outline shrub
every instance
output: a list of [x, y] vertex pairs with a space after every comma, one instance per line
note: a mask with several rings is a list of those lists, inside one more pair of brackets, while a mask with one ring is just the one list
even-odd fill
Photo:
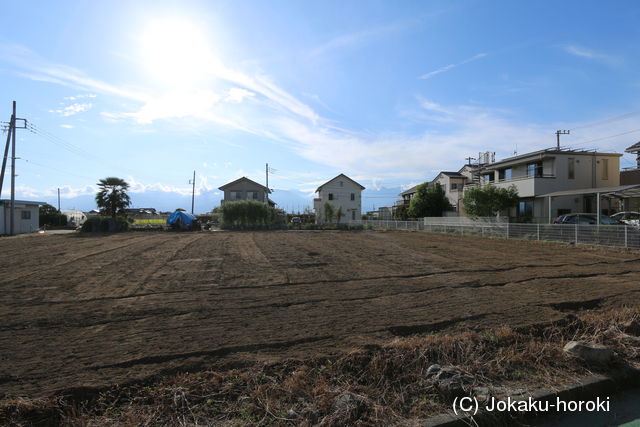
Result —
[[129, 230], [129, 223], [125, 217], [118, 217], [114, 218], [108, 217], [93, 216], [88, 218], [82, 225], [81, 232], [121, 232]]
[[48, 204], [45, 204], [39, 208], [39, 222], [40, 226], [66, 226], [68, 221], [67, 216], [61, 213], [54, 207]]
[[282, 227], [287, 228], [283, 218], [280, 218], [275, 209], [269, 206], [264, 203], [252, 200], [241, 200], [243, 201], [228, 202], [224, 203], [220, 209], [222, 216], [222, 221], [221, 228], [226, 229], [272, 229]]

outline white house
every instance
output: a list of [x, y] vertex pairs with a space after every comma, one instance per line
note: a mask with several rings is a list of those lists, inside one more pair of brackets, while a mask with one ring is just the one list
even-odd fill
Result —
[[[39, 206], [45, 204], [44, 202], [32, 201], [14, 200], [14, 234], [19, 234], [38, 231], [39, 227]], [[0, 235], [11, 234], [11, 229], [10, 224], [11, 204], [10, 200], [3, 200], [0, 200]]]
[[339, 221], [350, 222], [356, 221], [361, 219], [361, 192], [366, 188], [342, 173], [317, 188], [318, 197], [314, 199], [314, 208], [316, 216], [316, 222], [320, 223], [324, 222], [324, 207], [327, 202], [332, 204], [336, 213], [341, 207], [344, 217]]
[[[484, 165], [478, 171], [480, 178], [478, 183], [466, 183], [465, 190], [478, 185], [493, 185], [506, 188], [515, 185], [520, 198], [518, 206], [513, 210], [512, 215], [544, 218], [572, 212], [595, 212], [597, 204], [594, 195], [580, 196], [571, 195], [555, 198], [550, 211], [548, 204], [548, 194], [561, 191], [593, 189], [620, 186], [620, 158], [623, 154], [572, 150], [547, 149], [516, 156]], [[609, 213], [607, 208], [604, 213]]]

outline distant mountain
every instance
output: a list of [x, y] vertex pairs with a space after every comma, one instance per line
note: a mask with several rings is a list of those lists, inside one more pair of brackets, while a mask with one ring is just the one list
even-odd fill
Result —
[[[191, 211], [191, 195], [171, 192], [155, 191], [148, 191], [140, 193], [129, 192], [133, 208], [154, 208], [159, 211], [173, 211], [178, 208]], [[297, 190], [283, 190], [275, 189], [269, 197], [276, 202], [278, 207], [288, 212], [302, 212], [307, 207], [313, 209], [313, 195]], [[379, 189], [367, 189], [363, 191], [362, 212], [373, 210], [383, 206], [391, 206], [400, 198], [398, 194], [403, 190], [399, 187], [387, 188], [383, 187]], [[210, 212], [214, 207], [219, 206], [223, 196], [219, 190], [208, 190], [196, 195], [195, 200], [195, 213], [202, 213]], [[61, 198], [61, 209], [77, 209], [85, 211], [89, 211], [96, 208], [95, 200], [93, 195], [82, 195], [71, 198]], [[57, 207], [57, 197], [45, 197], [40, 200]]]

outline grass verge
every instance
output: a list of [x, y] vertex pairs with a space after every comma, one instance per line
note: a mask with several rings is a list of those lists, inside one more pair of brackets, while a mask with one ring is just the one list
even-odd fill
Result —
[[[463, 385], [465, 394], [482, 386], [498, 397], [516, 390], [527, 393], [543, 387], [553, 389], [589, 375], [627, 367], [640, 368], [639, 308], [626, 308], [613, 310], [580, 312], [554, 324], [537, 326], [516, 330], [507, 327], [478, 331], [470, 330], [397, 339], [383, 346], [366, 346], [334, 359], [294, 360], [269, 364], [253, 364], [240, 368], [217, 369], [195, 373], [185, 373], [140, 384], [112, 388], [87, 399], [57, 396], [48, 399], [4, 398], [0, 403], [0, 419], [15, 425], [249, 425], [318, 425], [327, 426], [407, 423], [450, 411], [451, 394], [444, 391], [426, 375], [431, 365], [453, 366], [469, 379]], [[605, 365], [590, 365], [564, 354], [562, 348], [570, 339], [602, 344], [614, 350], [614, 359]]]

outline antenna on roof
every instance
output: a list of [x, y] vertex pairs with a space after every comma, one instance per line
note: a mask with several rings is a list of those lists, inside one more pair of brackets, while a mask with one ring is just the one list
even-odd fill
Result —
[[560, 135], [566, 135], [570, 134], [570, 130], [558, 130], [556, 131], [557, 139], [557, 150], [560, 151]]

